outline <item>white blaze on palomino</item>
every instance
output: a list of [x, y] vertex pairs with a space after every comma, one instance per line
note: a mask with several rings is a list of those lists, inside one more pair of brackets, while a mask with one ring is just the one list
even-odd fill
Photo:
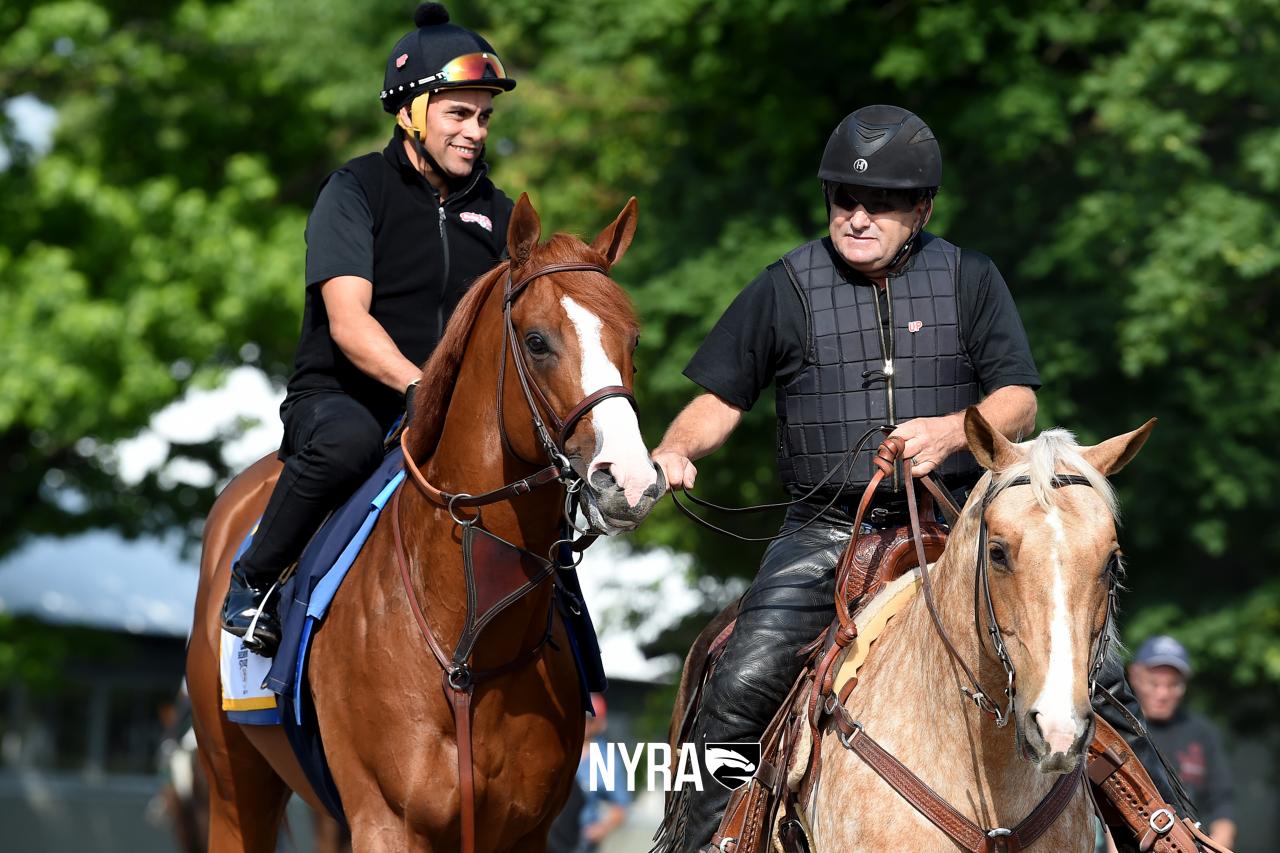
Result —
[[[595, 456], [588, 468], [588, 480], [593, 471], [604, 470], [611, 474], [632, 508], [639, 503], [645, 490], [656, 482], [657, 475], [641, 437], [635, 412], [627, 400], [615, 397], [604, 400], [592, 409], [588, 416], [592, 421], [597, 439]], [[564, 296], [560, 301], [577, 333], [581, 350], [582, 398], [604, 387], [624, 384], [616, 366], [608, 357], [601, 342], [601, 320], [570, 297]]]
[[1057, 752], [1066, 752], [1076, 740], [1079, 728], [1072, 699], [1074, 675], [1072, 638], [1060, 552], [1066, 541], [1065, 529], [1057, 508], [1050, 508], [1046, 514], [1045, 520], [1053, 535], [1049, 555], [1053, 573], [1052, 601], [1053, 613], [1050, 625], [1050, 656], [1042, 691], [1031, 707], [1039, 714], [1036, 719], [1051, 754]]

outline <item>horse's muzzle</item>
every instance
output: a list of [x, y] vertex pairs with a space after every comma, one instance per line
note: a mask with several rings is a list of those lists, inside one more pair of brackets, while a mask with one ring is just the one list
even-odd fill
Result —
[[661, 467], [654, 465], [656, 481], [645, 488], [639, 500], [632, 506], [624, 491], [609, 472], [602, 469], [592, 472], [586, 486], [580, 493], [580, 505], [593, 531], [606, 535], [612, 535], [634, 529], [648, 514], [666, 491], [666, 479]]

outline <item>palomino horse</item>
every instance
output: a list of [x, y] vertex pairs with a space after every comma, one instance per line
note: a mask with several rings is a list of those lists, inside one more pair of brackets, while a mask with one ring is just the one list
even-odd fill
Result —
[[[540, 221], [525, 195], [514, 208], [508, 235], [509, 261], [477, 280], [459, 306], [421, 381], [416, 412], [405, 432], [408, 476], [374, 530], [310, 646], [310, 684], [326, 755], [358, 851], [542, 850], [551, 823], [569, 794], [584, 734], [581, 696], [565, 627], [553, 605], [553, 579], [545, 556], [558, 552], [567, 499], [581, 503], [596, 533], [615, 533], [636, 526], [666, 489], [641, 439], [629, 389], [638, 327], [628, 299], [607, 273], [633, 240], [636, 216], [634, 198], [590, 246], [561, 234], [540, 245]], [[235, 478], [216, 502], [207, 522], [187, 674], [202, 760], [211, 780], [211, 851], [271, 851], [289, 788], [320, 807], [279, 727], [236, 726], [220, 710], [218, 664], [220, 604], [227, 588], [230, 556], [264, 507], [280, 467], [269, 457]], [[468, 584], [493, 595], [496, 576], [512, 577], [511, 561], [481, 564], [482, 553], [512, 554], [539, 581], [489, 623], [471, 654], [449, 661], [476, 615]], [[463, 540], [474, 545], [464, 561]]]
[[[971, 409], [965, 423], [968, 445], [988, 472], [975, 488], [932, 571], [937, 625], [923, 596], [916, 595], [875, 643], [839, 718], [860, 725], [852, 738], [835, 725], [823, 736], [819, 782], [807, 814], [816, 850], [956, 851], [958, 845], [918, 811], [847, 744], [865, 734], [880, 745], [952, 807], [979, 827], [1011, 828], [1025, 819], [1065, 774], [1077, 774], [1092, 733], [1091, 685], [1110, 633], [1111, 592], [1120, 568], [1115, 496], [1105, 478], [1123, 467], [1140, 449], [1155, 422], [1092, 447], [1079, 447], [1067, 431], [1050, 429], [1031, 442], [1012, 444]], [[1092, 851], [1095, 837], [1086, 785], [1077, 784], [1061, 812], [1034, 845], [1044, 851]], [[961, 695], [961, 689], [1008, 703], [1002, 710], [991, 700], [985, 710]], [[1004, 849], [998, 830], [982, 842], [991, 850]], [[1014, 724], [997, 727], [987, 711]]]

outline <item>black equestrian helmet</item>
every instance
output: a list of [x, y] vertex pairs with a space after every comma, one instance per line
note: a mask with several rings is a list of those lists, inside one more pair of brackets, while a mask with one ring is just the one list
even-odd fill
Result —
[[469, 29], [450, 23], [449, 13], [441, 3], [422, 3], [415, 12], [414, 21], [417, 28], [403, 36], [396, 44], [388, 58], [381, 97], [384, 109], [393, 114], [419, 94], [446, 88], [486, 88], [498, 92], [510, 91], [516, 84], [515, 80], [505, 76], [500, 60], [494, 63], [480, 62], [477, 67], [484, 69], [479, 74], [458, 79], [440, 79], [441, 72], [453, 60], [473, 54], [486, 54], [496, 59], [494, 49], [485, 39]]
[[940, 149], [932, 131], [918, 116], [902, 108], [888, 105], [873, 105], [860, 108], [843, 119], [828, 139], [817, 176], [825, 182], [898, 189], [935, 189], [942, 184], [942, 161]]

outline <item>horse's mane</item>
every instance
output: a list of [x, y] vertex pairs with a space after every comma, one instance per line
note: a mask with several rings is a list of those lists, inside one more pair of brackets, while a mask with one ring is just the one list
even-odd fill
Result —
[[[412, 455], [419, 460], [426, 459], [438, 445], [464, 354], [481, 310], [493, 289], [503, 281], [511, 266], [510, 261], [503, 261], [475, 281], [457, 306], [438, 345], [424, 367], [422, 377], [414, 395], [414, 413], [409, 423]], [[555, 283], [561, 291], [598, 317], [605, 328], [634, 329], [638, 326], [635, 313], [624, 291], [611, 281], [603, 286], [598, 275], [586, 272], [570, 272], [555, 275]], [[596, 263], [607, 269], [605, 258], [573, 236], [558, 233], [536, 248], [522, 268], [533, 269], [561, 263]]]
[[1069, 430], [1057, 428], [1043, 431], [1036, 439], [1017, 445], [1028, 451], [1025, 459], [995, 474], [992, 481], [994, 493], [998, 494], [1019, 476], [1029, 476], [1032, 492], [1039, 505], [1047, 511], [1055, 506], [1057, 490], [1052, 487], [1052, 477], [1066, 467], [1085, 477], [1104, 501], [1115, 520], [1119, 520], [1118, 503], [1113, 489], [1105, 477], [1084, 459], [1079, 445]]

